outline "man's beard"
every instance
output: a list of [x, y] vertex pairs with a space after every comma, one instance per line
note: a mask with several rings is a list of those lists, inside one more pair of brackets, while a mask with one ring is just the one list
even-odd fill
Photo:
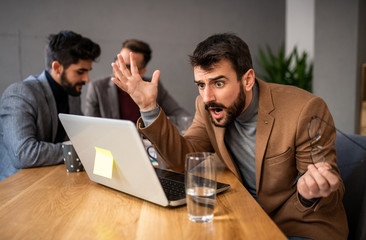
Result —
[[[243, 88], [242, 83], [240, 83], [240, 90], [239, 94], [237, 98], [231, 106], [227, 107], [224, 106], [223, 104], [212, 102], [205, 104], [205, 108], [209, 113], [209, 114], [211, 121], [215, 126], [224, 128], [229, 126], [242, 112], [245, 106], [246, 101], [245, 100], [246, 96], [244, 91]], [[210, 107], [215, 107], [222, 108], [223, 112], [226, 109], [226, 118], [224, 122], [220, 124], [212, 117], [212, 115], [208, 109]]]
[[77, 83], [74, 85], [71, 84], [69, 80], [66, 76], [65, 71], [63, 71], [60, 77], [61, 83], [62, 86], [69, 95], [74, 96], [79, 96], [81, 95], [81, 91], [78, 91], [76, 88], [76, 86], [85, 85], [85, 82]]

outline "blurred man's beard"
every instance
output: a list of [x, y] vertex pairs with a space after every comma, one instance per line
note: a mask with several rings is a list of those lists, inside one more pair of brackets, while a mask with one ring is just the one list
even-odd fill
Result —
[[[246, 96], [244, 91], [243, 88], [242, 83], [240, 83], [240, 91], [238, 96], [234, 103], [230, 106], [226, 108], [223, 104], [217, 103], [211, 103], [205, 104], [205, 109], [209, 111], [209, 114], [211, 121], [215, 126], [224, 128], [227, 127], [234, 122], [234, 121], [242, 112], [245, 106], [246, 101], [245, 100]], [[226, 111], [226, 117], [222, 119], [218, 120], [220, 121], [224, 121], [223, 123], [219, 123], [212, 115], [210, 111], [207, 109], [210, 107], [218, 107], [222, 108], [223, 111]]]
[[77, 86], [81, 86], [86, 84], [84, 82], [80, 83], [76, 83], [75, 85], [71, 85], [73, 84], [68, 80], [66, 76], [65, 71], [63, 71], [60, 77], [61, 83], [62, 86], [69, 95], [74, 96], [80, 96], [81, 94], [81, 89], [79, 92], [76, 87]]

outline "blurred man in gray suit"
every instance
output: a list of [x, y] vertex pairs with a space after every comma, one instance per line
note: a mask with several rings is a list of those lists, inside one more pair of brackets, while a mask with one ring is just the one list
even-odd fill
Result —
[[[134, 102], [129, 95], [115, 85], [111, 80], [111, 76], [89, 82], [86, 98], [85, 109], [85, 115], [99, 117], [130, 120], [136, 123], [140, 116], [140, 112], [138, 106]], [[151, 78], [142, 77], [146, 74], [146, 67], [151, 58], [151, 50], [149, 45], [142, 41], [134, 39], [130, 39], [123, 42], [121, 51], [120, 52], [129, 68], [129, 56], [130, 52], [134, 52], [135, 59], [138, 67], [139, 73], [143, 80], [150, 82]], [[157, 102], [161, 107], [167, 116], [182, 117], [191, 115], [179, 105], [169, 94], [159, 80]]]
[[89, 72], [92, 68], [92, 63], [100, 54], [100, 46], [89, 39], [71, 31], [62, 31], [57, 34], [51, 34], [48, 38], [49, 42], [46, 51], [46, 69], [39, 76], [30, 76], [23, 81], [12, 84], [5, 90], [1, 98], [0, 109], [0, 181], [24, 168], [37, 167], [63, 163], [62, 142], [67, 140], [67, 136], [58, 118], [58, 113], [82, 114], [80, 97], [82, 86], [89, 81]]

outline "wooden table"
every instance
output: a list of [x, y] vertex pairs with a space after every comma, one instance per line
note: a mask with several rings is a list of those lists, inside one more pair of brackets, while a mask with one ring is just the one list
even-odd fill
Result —
[[192, 223], [188, 219], [186, 206], [171, 209], [162, 207], [103, 186], [90, 181], [86, 173], [67, 173], [64, 165], [57, 166], [25, 169], [0, 182], [0, 239], [160, 239], [171, 239], [175, 240], [184, 239], [287, 239], [281, 231], [256, 202], [238, 180], [228, 171], [220, 172], [219, 181], [231, 183], [231, 188], [223, 194], [218, 195], [215, 210], [213, 223]]

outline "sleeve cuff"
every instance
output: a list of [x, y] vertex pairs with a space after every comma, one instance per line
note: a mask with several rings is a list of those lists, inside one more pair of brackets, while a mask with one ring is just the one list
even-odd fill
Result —
[[160, 112], [160, 107], [157, 103], [157, 107], [156, 108], [146, 112], [140, 111], [141, 117], [144, 123], [145, 127], [149, 126], [152, 122], [153, 123], [158, 116]]
[[299, 199], [301, 203], [304, 207], [310, 207], [314, 205], [314, 203], [316, 203], [320, 198], [307, 199], [302, 196], [300, 195], [302, 194], [298, 194]]

